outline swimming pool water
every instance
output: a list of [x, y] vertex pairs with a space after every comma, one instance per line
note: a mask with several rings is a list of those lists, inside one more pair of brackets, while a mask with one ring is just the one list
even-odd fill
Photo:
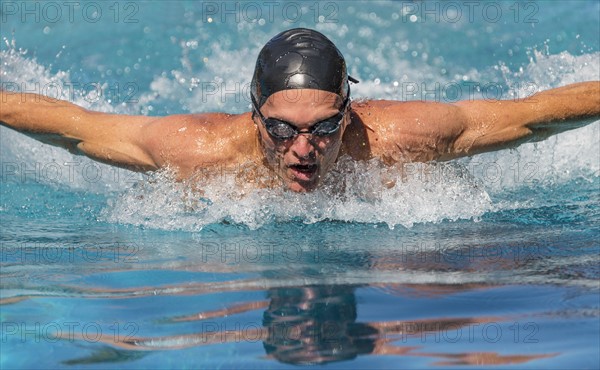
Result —
[[[355, 164], [343, 160], [335, 170], [349, 184], [340, 194], [326, 186], [312, 194], [290, 194], [281, 190], [239, 191], [230, 175], [202, 182], [203, 197], [167, 180], [168, 174], [141, 175], [99, 164], [34, 141], [5, 128], [0, 128], [1, 368], [281, 368], [323, 363], [332, 368], [488, 368], [600, 368], [599, 319], [600, 131], [598, 122], [535, 144], [441, 164], [410, 165], [387, 170], [375, 162]], [[459, 98], [513, 98], [573, 82], [600, 79], [600, 5], [597, 1], [391, 2], [164, 2], [140, 1], [63, 3], [2, 1], [0, 78], [4, 88], [44, 92], [104, 112], [159, 115], [208, 111], [247, 112], [247, 88], [259, 48], [272, 36], [283, 29], [300, 26], [315, 28], [330, 36], [346, 57], [350, 73], [362, 82], [352, 86], [354, 98], [455, 101]], [[397, 181], [391, 189], [380, 185], [389, 180]]]

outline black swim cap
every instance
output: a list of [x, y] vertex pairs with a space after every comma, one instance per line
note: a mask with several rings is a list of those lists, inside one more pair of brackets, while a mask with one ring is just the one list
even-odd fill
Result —
[[315, 89], [332, 92], [344, 99], [349, 95], [348, 78], [353, 82], [358, 82], [347, 75], [346, 64], [343, 56], [334, 44], [324, 35], [314, 30], [303, 28], [295, 28], [280, 33], [272, 38], [262, 49], [259, 54], [251, 84], [251, 92], [260, 109], [269, 96], [278, 91], [292, 89]]

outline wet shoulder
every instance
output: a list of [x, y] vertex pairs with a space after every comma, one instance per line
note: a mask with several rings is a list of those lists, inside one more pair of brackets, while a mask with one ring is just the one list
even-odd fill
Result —
[[345, 138], [350, 146], [349, 150], [357, 153], [359, 158], [378, 157], [390, 162], [407, 161], [426, 161], [438, 158], [440, 152], [445, 151], [448, 144], [446, 137], [448, 126], [454, 120], [449, 117], [453, 108], [448, 105], [435, 102], [418, 101], [404, 102], [385, 100], [365, 100], [352, 103], [352, 123], [348, 128]]
[[207, 114], [202, 114], [190, 115], [185, 122], [184, 130], [190, 130], [189, 135], [197, 141], [208, 145], [212, 145], [212, 149], [224, 149], [229, 146], [237, 151], [243, 152], [249, 149], [248, 144], [254, 140], [256, 134], [255, 130], [255, 126], [252, 121], [250, 113], [238, 114], [239, 115], [220, 113], [211, 113]]
[[147, 137], [148, 148], [161, 166], [170, 165], [179, 167], [182, 172], [187, 172], [195, 168], [211, 164], [228, 164], [249, 160], [254, 154], [256, 132], [250, 113], [235, 115], [220, 113], [207, 113], [205, 114], [175, 115], [158, 119], [150, 124], [146, 133]]

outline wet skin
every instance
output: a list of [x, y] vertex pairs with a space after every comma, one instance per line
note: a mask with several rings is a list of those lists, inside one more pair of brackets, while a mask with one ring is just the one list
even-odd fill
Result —
[[336, 115], [340, 112], [342, 101], [340, 97], [333, 93], [316, 90], [301, 90], [291, 91], [279, 91], [270, 97], [260, 109], [264, 117], [277, 119], [288, 122], [300, 131], [299, 135], [287, 140], [276, 139], [269, 135], [258, 115], [253, 118], [258, 129], [260, 146], [268, 165], [283, 181], [289, 190], [299, 192], [310, 191], [316, 188], [321, 180], [334, 164], [340, 151], [343, 134], [349, 120], [349, 115], [346, 110], [340, 129], [331, 135], [323, 136], [314, 135], [306, 132], [318, 122]]
[[[34, 94], [0, 91], [0, 124], [33, 137], [43, 142], [65, 148], [75, 154], [85, 155], [98, 161], [139, 171], [149, 171], [170, 168], [178, 180], [191, 180], [213, 168], [218, 173], [239, 173], [248, 168], [255, 170], [259, 179], [265, 166], [277, 175], [289, 190], [303, 192], [315, 189], [340, 156], [346, 155], [355, 160], [362, 161], [377, 158], [387, 165], [410, 162], [444, 161], [480, 153], [515, 147], [526, 142], [543, 140], [552, 135], [586, 125], [600, 119], [600, 81], [592, 81], [573, 84], [541, 92], [520, 100], [470, 100], [447, 104], [438, 102], [377, 100], [354, 101], [346, 111], [340, 130], [329, 136], [317, 136], [305, 133], [284, 141], [271, 139], [258, 117], [251, 113], [233, 114], [217, 113], [185, 114], [162, 117], [132, 116], [93, 112], [65, 101], [50, 99]], [[297, 89], [278, 92], [269, 97], [260, 110], [264, 117], [288, 121], [303, 133], [318, 122], [336, 115], [342, 104], [341, 98], [332, 93], [311, 89]], [[246, 183], [263, 186], [249, 175]]]

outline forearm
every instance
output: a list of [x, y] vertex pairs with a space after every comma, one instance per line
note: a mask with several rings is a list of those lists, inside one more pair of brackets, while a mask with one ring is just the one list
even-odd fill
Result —
[[90, 111], [71, 103], [34, 94], [14, 93], [0, 91], [0, 123], [45, 143], [65, 148], [75, 154], [83, 154], [102, 162], [142, 171], [158, 168], [146, 150], [141, 138], [144, 126], [153, 118], [141, 116], [129, 116], [109, 114]]
[[83, 115], [87, 114], [86, 110], [71, 103], [35, 94], [21, 93], [16, 93], [0, 91], [0, 124], [24, 133], [33, 134], [46, 134], [69, 135], [76, 131], [76, 128]]
[[600, 81], [593, 81], [573, 84], [562, 87], [540, 92], [531, 97], [518, 102], [520, 104], [524, 104], [528, 108], [526, 121], [524, 122], [525, 126], [535, 131], [539, 130], [548, 135], [550, 135], [588, 124], [600, 118]]
[[584, 120], [590, 122], [600, 118], [600, 81], [592, 81], [573, 84], [539, 92], [525, 99], [511, 100], [497, 100], [493, 101], [485, 100], [458, 102], [459, 106], [468, 107], [467, 116], [469, 120], [468, 124], [473, 127], [482, 126], [488, 127], [492, 130], [500, 130], [506, 128], [520, 128], [553, 127], [560, 130], [561, 124]]
[[550, 136], [561, 132], [580, 127], [600, 119], [600, 81], [594, 81], [568, 85], [563, 87], [540, 92], [526, 99], [514, 100], [501, 100], [491, 101], [487, 100], [463, 101], [455, 104], [461, 111], [462, 132], [454, 141], [452, 155], [457, 156], [468, 155], [517, 146], [526, 142], [542, 140]]

